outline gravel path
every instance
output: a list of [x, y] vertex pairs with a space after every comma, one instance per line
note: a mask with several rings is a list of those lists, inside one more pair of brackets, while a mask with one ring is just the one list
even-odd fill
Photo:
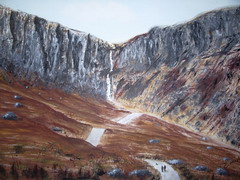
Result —
[[[145, 159], [144, 161], [145, 161], [150, 165], [160, 172], [162, 179], [163, 180], [180, 180], [180, 178], [177, 172], [177, 171], [174, 170], [171, 165], [168, 164], [162, 161], [149, 159]], [[162, 165], [163, 166], [165, 165], [166, 167], [166, 172], [162, 172], [161, 169]]]
[[[105, 129], [101, 128], [92, 128], [92, 129], [87, 139], [85, 140], [90, 143], [94, 146], [97, 146], [100, 142], [101, 138], [105, 131]], [[117, 121], [117, 123], [123, 124], [127, 124], [134, 120], [135, 119], [141, 116], [143, 114], [141, 113], [134, 113], [130, 114], [124, 117]]]
[[116, 122], [122, 124], [127, 124], [134, 120], [135, 119], [141, 116], [143, 114], [141, 113], [133, 113], [131, 114], [130, 114], [124, 117], [118, 121]]
[[101, 128], [92, 128], [92, 130], [89, 135], [87, 139], [85, 140], [90, 143], [94, 146], [97, 146], [100, 142], [101, 138], [105, 131], [105, 129]]

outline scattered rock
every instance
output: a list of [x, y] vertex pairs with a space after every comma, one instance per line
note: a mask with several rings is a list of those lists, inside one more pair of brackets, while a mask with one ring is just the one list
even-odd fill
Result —
[[230, 161], [231, 159], [227, 157], [224, 157], [223, 160], [226, 161]]
[[62, 132], [63, 130], [61, 128], [57, 127], [53, 127], [52, 130], [58, 132]]
[[111, 171], [107, 172], [108, 176], [115, 178], [119, 178], [124, 177], [124, 174], [122, 170], [118, 168], [114, 168], [116, 169], [112, 169]]
[[214, 149], [212, 146], [207, 146], [208, 151], [209, 150]]
[[22, 99], [22, 97], [17, 95], [15, 95], [14, 98], [17, 99]]
[[148, 143], [159, 143], [161, 141], [156, 139], [152, 139], [148, 141], [150, 142]]
[[215, 172], [216, 174], [221, 175], [227, 175], [228, 174], [227, 170], [226, 170], [222, 168], [217, 168]]
[[197, 166], [193, 168], [194, 170], [203, 171], [209, 171], [208, 167], [200, 165]]
[[28, 87], [30, 86], [25, 86], [26, 89], [30, 88]]
[[201, 139], [205, 141], [209, 140], [208, 139], [207, 137], [202, 137]]
[[139, 176], [151, 176], [152, 175], [151, 172], [150, 172], [147, 170], [143, 170], [145, 169], [141, 170], [135, 170], [129, 173], [129, 176], [134, 176], [132, 175]]
[[173, 160], [168, 160], [167, 162], [172, 165], [180, 165], [185, 163], [181, 160], [175, 159], [171, 159]]
[[23, 104], [18, 102], [14, 104], [14, 107], [23, 107]]
[[12, 112], [7, 112], [3, 117], [4, 119], [9, 120], [17, 120], [17, 116]]

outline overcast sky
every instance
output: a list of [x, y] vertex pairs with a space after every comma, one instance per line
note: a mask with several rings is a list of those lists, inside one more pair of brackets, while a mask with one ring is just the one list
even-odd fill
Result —
[[42, 17], [48, 20], [58, 22], [65, 26], [92, 34], [104, 40], [115, 43], [125, 41], [139, 34], [147, 32], [151, 27], [158, 26], [163, 26], [177, 24], [187, 21], [204, 12], [222, 7], [235, 6], [240, 5], [240, 0], [0, 0], [0, 4], [6, 6]]

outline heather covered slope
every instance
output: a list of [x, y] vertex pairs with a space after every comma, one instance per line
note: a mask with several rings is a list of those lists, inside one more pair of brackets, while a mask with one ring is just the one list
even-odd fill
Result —
[[[213, 139], [209, 138], [203, 139], [203, 134], [197, 134], [178, 126], [163, 121], [155, 117], [146, 114], [139, 117], [131, 123], [126, 125], [117, 123], [115, 119], [119, 119], [131, 113], [127, 111], [121, 110], [103, 101], [99, 101], [89, 98], [84, 98], [74, 94], [67, 94], [60, 90], [46, 88], [33, 86], [25, 81], [17, 81], [12, 77], [1, 71], [0, 91], [1, 95], [0, 102], [0, 114], [3, 115], [7, 112], [13, 112], [18, 116], [17, 120], [8, 120], [1, 118], [0, 135], [0, 166], [5, 168], [7, 175], [2, 179], [13, 178], [18, 173], [21, 180], [27, 177], [42, 177], [46, 175], [50, 178], [56, 179], [65, 177], [82, 178], [89, 178], [112, 179], [106, 173], [114, 168], [121, 168], [126, 176], [125, 179], [140, 179], [144, 177], [133, 177], [128, 175], [131, 171], [139, 169], [147, 169], [155, 175], [159, 175], [156, 171], [145, 163], [142, 158], [159, 159], [165, 161], [172, 159], [179, 159], [184, 161], [184, 165], [174, 166], [178, 171], [183, 179], [192, 179], [202, 177], [210, 178], [214, 172], [215, 176], [222, 179], [236, 179], [240, 176], [239, 171], [240, 164], [238, 151], [217, 142]], [[102, 128], [106, 129], [102, 137], [99, 145], [95, 147], [88, 143], [86, 140], [93, 127]], [[227, 170], [228, 176], [220, 176], [215, 173], [216, 168], [223, 168]], [[209, 168], [209, 172], [204, 172], [193, 170], [196, 165], [203, 165]], [[15, 102], [19, 102], [24, 106], [20, 107], [14, 107]], [[21, 96], [21, 99], [14, 99], [15, 95]], [[57, 131], [52, 128], [59, 128], [63, 131]], [[158, 143], [149, 143], [155, 139]], [[230, 159], [224, 161], [224, 156]], [[2, 171], [0, 171], [1, 178], [3, 176]], [[150, 179], [154, 176], [145, 177]]]
[[207, 13], [187, 23], [164, 28], [156, 27], [152, 29], [147, 33], [136, 37], [124, 44], [117, 46], [114, 58], [114, 69], [112, 74], [114, 91], [116, 100], [130, 107], [141, 109], [158, 115], [167, 121], [180, 124], [196, 131], [202, 132], [219, 137], [225, 142], [227, 142], [235, 146], [239, 146], [240, 140], [240, 69], [240, 7], [219, 10]]

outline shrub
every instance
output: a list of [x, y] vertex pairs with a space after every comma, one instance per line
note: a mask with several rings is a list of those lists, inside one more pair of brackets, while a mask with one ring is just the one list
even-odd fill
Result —
[[16, 145], [13, 147], [16, 154], [19, 154], [24, 152], [23, 147], [22, 145]]
[[6, 171], [4, 167], [5, 166], [0, 165], [0, 180], [4, 180], [8, 178], [6, 177], [7, 175]]
[[11, 167], [10, 173], [12, 176], [14, 180], [18, 180], [19, 179], [19, 175], [15, 164], [14, 162], [13, 165]]

